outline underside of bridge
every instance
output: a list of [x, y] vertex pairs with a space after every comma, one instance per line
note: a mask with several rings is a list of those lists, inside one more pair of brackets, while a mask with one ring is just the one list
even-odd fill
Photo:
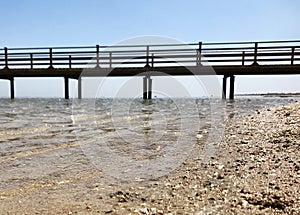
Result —
[[190, 67], [172, 67], [150, 68], [118, 68], [114, 69], [96, 68], [83, 69], [79, 68], [75, 69], [57, 69], [53, 68], [43, 69], [2, 69], [0, 73], [0, 78], [5, 79], [10, 81], [10, 97], [15, 99], [15, 88], [14, 79], [17, 77], [64, 77], [64, 95], [65, 99], [69, 99], [69, 79], [78, 79], [78, 98], [82, 98], [82, 77], [127, 77], [138, 76], [143, 77], [143, 99], [152, 99], [152, 81], [151, 77], [166, 76], [170, 75], [173, 76], [184, 76], [219, 75], [223, 75], [222, 98], [227, 99], [227, 83], [229, 78], [229, 99], [234, 99], [235, 75], [287, 75], [300, 74], [300, 66], [293, 65], [289, 66], [283, 65], [275, 65], [262, 66], [256, 65], [254, 66], [236, 66], [208, 67], [204, 66]]

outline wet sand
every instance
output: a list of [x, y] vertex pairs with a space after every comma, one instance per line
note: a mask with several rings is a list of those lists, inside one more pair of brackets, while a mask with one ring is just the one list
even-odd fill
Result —
[[[226, 121], [226, 130], [223, 140], [219, 144], [217, 154], [205, 162], [198, 157], [198, 153], [193, 154], [175, 170], [162, 177], [145, 181], [120, 181], [106, 176], [100, 170], [96, 169], [82, 153], [79, 143], [66, 144], [54, 150], [34, 151], [30, 154], [18, 154], [0, 162], [0, 172], [7, 174], [7, 180], [0, 185], [0, 208], [1, 214], [300, 214], [300, 102], [294, 102], [287, 106], [258, 111], [254, 114], [246, 116], [235, 116], [229, 115]], [[29, 166], [32, 157], [39, 156], [41, 161], [44, 157], [52, 157], [58, 150], [60, 159], [69, 160], [70, 165], [58, 166], [55, 172], [47, 173], [47, 164], [40, 163], [40, 172], [37, 177], [32, 176], [28, 178], [10, 175], [9, 168], [13, 165], [20, 165], [26, 161]], [[195, 146], [194, 151], [201, 151], [207, 135], [203, 130], [199, 132], [202, 136]], [[71, 160], [74, 153], [78, 153], [75, 160]], [[18, 163], [18, 159], [23, 161]]]

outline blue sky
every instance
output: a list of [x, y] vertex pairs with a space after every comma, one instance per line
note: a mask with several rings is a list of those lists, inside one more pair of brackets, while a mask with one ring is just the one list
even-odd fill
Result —
[[[126, 0], [53, 0], [49, 1], [33, 0], [0, 0], [1, 11], [0, 15], [1, 23], [0, 47], [70, 46], [102, 44], [103, 45], [112, 45], [132, 37], [152, 35], [167, 37], [188, 43], [201, 41], [208, 42], [273, 40], [283, 40], [300, 39], [300, 30], [299, 26], [300, 14], [300, 0], [229, 0], [225, 1], [219, 0], [204, 1], [200, 0]], [[249, 78], [237, 77], [237, 92], [275, 92], [286, 91], [291, 92], [300, 91], [297, 84], [300, 80], [297, 75], [292, 78]], [[48, 95], [46, 96], [63, 97], [62, 79], [49, 79], [42, 81], [16, 79], [16, 96], [23, 97]], [[0, 96], [8, 97], [8, 81], [0, 81]], [[256, 90], [251, 87], [258, 82]], [[76, 82], [72, 81], [71, 86], [75, 86]]]

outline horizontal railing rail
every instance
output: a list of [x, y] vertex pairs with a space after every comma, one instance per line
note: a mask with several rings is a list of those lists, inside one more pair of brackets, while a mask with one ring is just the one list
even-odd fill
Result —
[[300, 65], [300, 40], [291, 40], [289, 41], [272, 41], [250, 42], [209, 43], [169, 44], [135, 45], [100, 46], [101, 45], [91, 46], [63, 47], [10, 48], [5, 47], [0, 49], [0, 69], [28, 69], [51, 68], [73, 68], [98, 67], [108, 68], [125, 67], [143, 67], [147, 66], [152, 67], [191, 66], [209, 65], [212, 66], [234, 66], [238, 65], [242, 66], [261, 65]]

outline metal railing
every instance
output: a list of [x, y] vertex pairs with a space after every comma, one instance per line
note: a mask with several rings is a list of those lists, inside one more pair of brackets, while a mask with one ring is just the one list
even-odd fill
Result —
[[0, 70], [5, 68], [14, 69], [62, 68], [75, 68], [98, 67], [105, 68], [128, 67], [160, 67], [183, 66], [204, 66], [208, 65], [213, 66], [234, 66], [238, 65], [242, 66], [257, 65], [293, 65], [300, 64], [300, 40], [295, 40], [291, 41], [273, 41], [251, 42], [206, 43], [176, 44], [136, 45], [108, 46], [100, 46], [62, 47], [15, 48], [6, 48], [0, 49]]

